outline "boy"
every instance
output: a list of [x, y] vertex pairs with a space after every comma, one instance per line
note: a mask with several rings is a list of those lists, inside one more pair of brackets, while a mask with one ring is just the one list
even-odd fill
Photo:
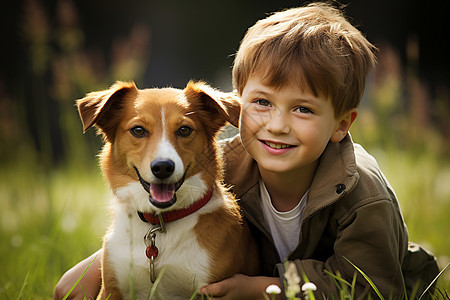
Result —
[[[375, 64], [374, 48], [343, 16], [339, 11], [325, 4], [314, 3], [307, 6], [276, 13], [256, 23], [246, 34], [237, 53], [233, 69], [233, 83], [242, 101], [240, 124], [240, 136], [225, 144], [226, 170], [226, 182], [230, 184], [259, 243], [263, 274], [258, 277], [250, 277], [239, 274], [201, 289], [202, 294], [213, 295], [215, 299], [257, 299], [263, 297], [263, 291], [271, 283], [283, 287], [285, 270], [283, 262], [287, 260], [295, 264], [303, 284], [305, 276], [317, 286], [316, 297], [339, 298], [339, 293], [333, 278], [328, 273], [338, 274], [350, 283], [355, 273], [357, 297], [372, 293], [370, 286], [351, 263], [365, 272], [385, 297], [401, 298], [404, 290], [403, 277], [409, 293], [417, 280], [422, 280], [419, 289], [423, 290], [439, 272], [434, 257], [417, 246], [409, 251], [407, 232], [395, 195], [373, 158], [358, 145], [353, 144], [348, 132], [358, 113], [357, 109], [363, 93], [368, 72]], [[62, 284], [72, 285], [78, 277], [72, 276], [71, 280], [64, 280]], [[88, 276], [99, 277], [95, 270]]]

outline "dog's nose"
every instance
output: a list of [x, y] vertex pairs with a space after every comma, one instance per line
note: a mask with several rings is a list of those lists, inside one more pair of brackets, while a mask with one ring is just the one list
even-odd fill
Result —
[[152, 161], [150, 166], [152, 172], [157, 178], [162, 179], [168, 178], [171, 174], [172, 175], [175, 169], [175, 164], [172, 160], [168, 159], [154, 159], [156, 160]]

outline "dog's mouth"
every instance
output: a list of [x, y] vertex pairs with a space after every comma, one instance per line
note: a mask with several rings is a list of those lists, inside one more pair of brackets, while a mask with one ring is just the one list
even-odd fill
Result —
[[176, 195], [177, 190], [181, 187], [184, 182], [187, 170], [187, 168], [185, 172], [182, 177], [178, 182], [174, 183], [150, 183], [144, 180], [141, 176], [137, 168], [134, 167], [135, 170], [140, 182], [143, 187], [149, 194], [149, 200], [151, 204], [157, 207], [162, 209], [167, 208], [175, 204], [177, 200]]

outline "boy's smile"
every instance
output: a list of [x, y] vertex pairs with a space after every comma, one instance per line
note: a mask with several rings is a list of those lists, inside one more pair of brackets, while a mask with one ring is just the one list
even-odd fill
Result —
[[291, 145], [289, 145], [281, 143], [269, 141], [260, 140], [260, 141], [265, 149], [270, 153], [273, 155], [280, 155], [284, 154], [290, 150], [296, 147], [297, 146]]
[[[311, 93], [300, 89], [297, 85], [287, 84], [279, 88], [266, 86], [259, 76], [253, 76], [248, 81], [243, 90], [242, 97], [242, 106], [240, 122], [241, 139], [245, 148], [258, 163], [260, 170], [293, 175], [297, 172], [314, 172], [319, 158], [330, 140], [338, 143], [346, 134], [348, 129], [343, 118], [336, 119], [331, 100], [315, 96]], [[356, 112], [352, 119], [356, 116]]]

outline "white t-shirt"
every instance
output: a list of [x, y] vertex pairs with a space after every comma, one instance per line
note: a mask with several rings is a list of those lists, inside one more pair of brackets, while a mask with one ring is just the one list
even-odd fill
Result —
[[300, 231], [300, 227], [303, 216], [309, 190], [305, 194], [297, 205], [292, 210], [285, 212], [280, 212], [273, 207], [270, 196], [265, 186], [264, 182], [260, 178], [260, 191], [262, 203], [262, 208], [265, 220], [266, 220], [269, 226], [271, 234], [280, 257], [282, 261], [295, 249], [298, 244]]

